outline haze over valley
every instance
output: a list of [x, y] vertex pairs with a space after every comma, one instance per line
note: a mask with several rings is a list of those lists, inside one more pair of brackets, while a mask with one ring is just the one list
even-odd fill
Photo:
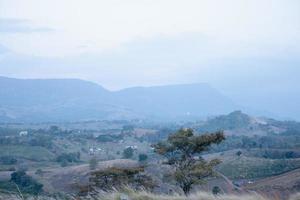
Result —
[[300, 193], [300, 2], [295, 0], [136, 0], [71, 0], [0, 0], [0, 200], [176, 200], [300, 200]]

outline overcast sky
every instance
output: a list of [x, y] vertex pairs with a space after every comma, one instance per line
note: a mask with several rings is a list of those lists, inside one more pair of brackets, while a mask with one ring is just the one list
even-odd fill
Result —
[[110, 89], [117, 89], [131, 86], [144, 85], [155, 85], [179, 83], [208, 82], [220, 88], [240, 84], [244, 87], [249, 87], [243, 83], [252, 80], [254, 85], [258, 85], [262, 87], [264, 82], [277, 82], [281, 84], [293, 81], [294, 85], [298, 80], [300, 57], [300, 1], [296, 0], [84, 0], [0, 0], [0, 75], [13, 77], [28, 78], [79, 78], [94, 81]]

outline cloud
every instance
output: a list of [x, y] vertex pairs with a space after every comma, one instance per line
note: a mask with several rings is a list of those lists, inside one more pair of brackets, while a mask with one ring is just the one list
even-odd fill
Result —
[[[259, 82], [267, 78], [266, 75], [271, 69], [278, 69], [278, 73], [276, 77], [283, 72], [285, 72], [284, 67], [288, 67], [295, 66], [298, 61], [299, 50], [291, 48], [287, 51], [288, 46], [280, 45], [247, 45], [244, 49], [245, 43], [222, 42], [213, 37], [197, 33], [192, 34], [188, 33], [170, 37], [162, 36], [146, 40], [142, 39], [138, 39], [127, 43], [121, 47], [113, 50], [95, 54], [85, 53], [75, 56], [61, 57], [57, 58], [53, 57], [33, 56], [18, 54], [11, 54], [0, 60], [0, 67], [2, 75], [11, 75], [20, 77], [43, 78], [79, 78], [91, 80], [99, 83], [110, 88], [119, 88], [140, 85], [154, 85], [178, 83], [207, 82], [211, 82], [221, 86], [226, 85], [240, 85], [246, 81], [250, 81], [252, 75]], [[292, 78], [297, 73], [290, 73]], [[253, 71], [251, 76], [246, 75]], [[273, 76], [277, 70], [274, 70]]]
[[41, 1], [31, 0], [24, 1], [16, 0], [1, 0], [0, 17], [23, 19], [28, 19], [36, 24], [48, 27], [52, 27], [57, 30], [55, 34], [45, 34], [34, 37], [30, 34], [14, 38], [9, 38], [4, 41], [9, 47], [20, 53], [31, 55], [54, 56], [66, 56], [75, 55], [82, 51], [96, 53], [118, 48], [123, 45], [138, 38], [147, 39], [155, 38], [162, 35], [168, 37], [185, 33], [201, 33], [217, 39], [224, 42], [229, 41], [237, 43], [246, 42], [245, 49], [248, 45], [266, 43], [278, 43], [294, 45], [299, 45], [300, 39], [299, 6], [299, 2], [292, 0], [264, 0], [246, 0], [242, 1], [234, 0], [219, 1], [215, 0], [131, 0], [127, 1], [115, 0], [89, 0], [88, 2], [80, 0], [72, 0], [72, 4], [67, 0], [45, 0]]
[[53, 29], [44, 27], [33, 27], [29, 20], [20, 19], [4, 18], [0, 18], [0, 33], [23, 33], [42, 32], [48, 32], [53, 31]]

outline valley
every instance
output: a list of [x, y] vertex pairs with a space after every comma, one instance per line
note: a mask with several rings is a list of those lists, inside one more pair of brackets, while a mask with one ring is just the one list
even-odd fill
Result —
[[[204, 153], [200, 155], [206, 160], [218, 159], [222, 162], [215, 168], [217, 173], [212, 177], [206, 179], [204, 183], [193, 188], [194, 193], [199, 190], [211, 193], [214, 187], [227, 194], [250, 194], [254, 192], [270, 197], [279, 196], [283, 199], [287, 199], [290, 195], [298, 191], [299, 183], [296, 175], [300, 166], [300, 139], [299, 135], [300, 123], [289, 121], [279, 121], [266, 118], [252, 117], [240, 111], [236, 111], [229, 114], [209, 118], [205, 120], [173, 122], [158, 122], [143, 120], [102, 120], [62, 123], [1, 123], [0, 128], [0, 190], [15, 190], [14, 186], [10, 184], [11, 174], [20, 169], [25, 170], [27, 174], [43, 185], [43, 193], [49, 195], [55, 193], [79, 195], [85, 193], [85, 189], [91, 182], [93, 172], [109, 170], [113, 168], [124, 169], [134, 169], [140, 166], [144, 166], [144, 172], [154, 183], [152, 190], [158, 193], [168, 193], [172, 191], [180, 191], [174, 182], [168, 179], [168, 167], [161, 164], [161, 157], [155, 153], [152, 145], [167, 138], [171, 134], [182, 128], [191, 127], [197, 135], [220, 130], [224, 130], [226, 140], [217, 145], [213, 145]], [[92, 159], [96, 160], [95, 166], [91, 167]], [[283, 184], [286, 180], [290, 184]]]

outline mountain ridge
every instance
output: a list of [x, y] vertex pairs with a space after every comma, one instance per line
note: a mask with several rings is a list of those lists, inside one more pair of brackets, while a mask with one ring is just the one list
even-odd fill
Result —
[[182, 84], [147, 87], [137, 87], [127, 88], [116, 91], [110, 91], [95, 83], [78, 79], [20, 79], [4, 77], [0, 77], [0, 121], [68, 121], [79, 120], [102, 119], [122, 119], [145, 118], [153, 118], [171, 120], [184, 119], [194, 117], [205, 117], [210, 115], [214, 115], [227, 113], [240, 108], [234, 102], [206, 83]]

